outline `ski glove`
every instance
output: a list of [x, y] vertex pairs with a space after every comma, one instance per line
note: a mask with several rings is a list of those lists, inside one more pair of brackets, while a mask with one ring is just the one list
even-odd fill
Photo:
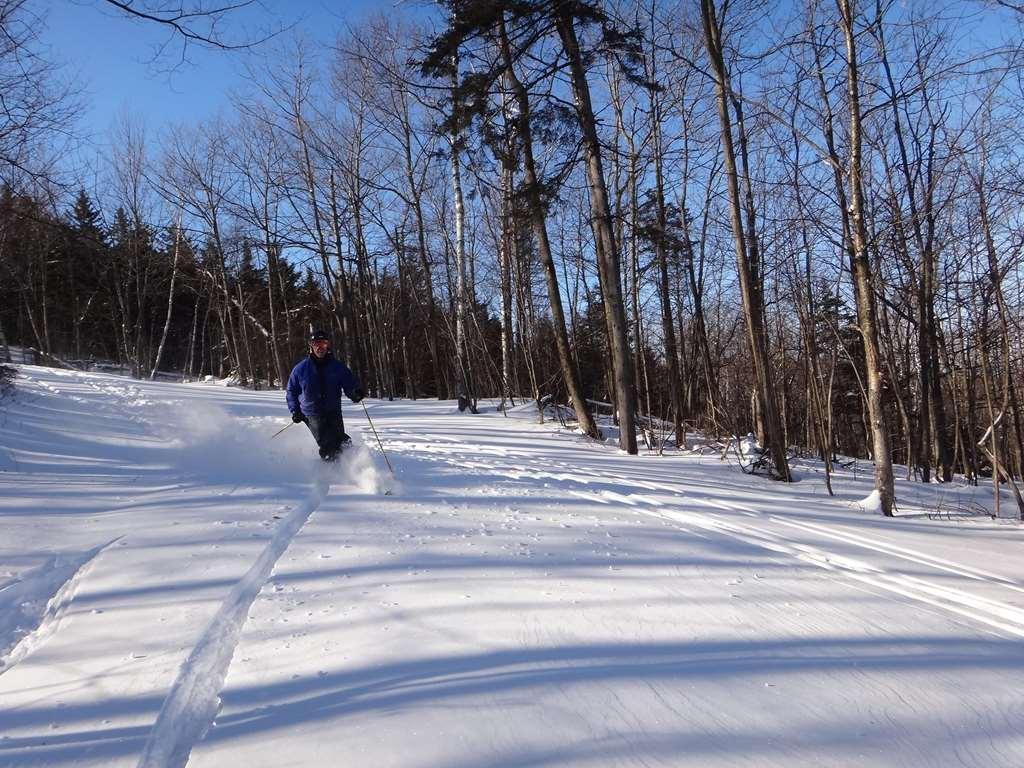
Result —
[[357, 388], [350, 397], [350, 400], [354, 403], [359, 403], [365, 396], [365, 392], [361, 388]]
[[291, 414], [291, 416], [293, 423], [300, 423], [305, 421], [306, 419], [304, 415], [301, 411], [296, 411]]

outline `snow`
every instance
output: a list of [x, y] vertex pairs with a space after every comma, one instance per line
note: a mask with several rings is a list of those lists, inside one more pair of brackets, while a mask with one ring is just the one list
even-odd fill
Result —
[[898, 483], [899, 518], [885, 519], [870, 510], [871, 472], [863, 466], [837, 471], [831, 499], [814, 462], [799, 462], [800, 483], [785, 486], [721, 461], [718, 452], [631, 456], [553, 424], [537, 425], [535, 407], [460, 415], [451, 402], [369, 402], [368, 410], [397, 475], [392, 478], [360, 406], [346, 408], [346, 427], [357, 443], [336, 466], [320, 463], [306, 427], [289, 423], [281, 392], [251, 392], [210, 382], [182, 385], [21, 365], [17, 396], [0, 401], [0, 766], [377, 766], [477, 768], [524, 766], [1021, 766], [1024, 758], [1020, 681], [1024, 666], [1024, 533], [1017, 523], [954, 513], [984, 503], [989, 489]]
[[877, 489], [873, 489], [870, 494], [859, 502], [865, 513], [872, 514], [882, 514], [881, 494]]

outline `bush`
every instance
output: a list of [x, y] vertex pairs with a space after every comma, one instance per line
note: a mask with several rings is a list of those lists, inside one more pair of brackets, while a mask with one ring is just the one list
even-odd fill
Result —
[[4, 397], [13, 391], [14, 387], [14, 380], [17, 374], [17, 369], [8, 365], [0, 365], [0, 397]]

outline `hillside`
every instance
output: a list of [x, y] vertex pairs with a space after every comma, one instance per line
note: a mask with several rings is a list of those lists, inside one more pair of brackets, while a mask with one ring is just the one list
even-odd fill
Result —
[[789, 486], [745, 474], [713, 455], [631, 456], [551, 424], [537, 425], [533, 407], [463, 416], [450, 401], [367, 402], [397, 477], [390, 475], [360, 407], [347, 406], [346, 422], [357, 443], [337, 465], [322, 465], [302, 424], [270, 437], [289, 422], [280, 392], [253, 392], [209, 384], [171, 385], [22, 365], [17, 394], [0, 407], [0, 766], [373, 766], [489, 768], [520, 766], [1021, 766], [1024, 762], [1020, 685], [1024, 659], [1024, 530], [1013, 522], [927, 513], [975, 499], [974, 489], [897, 485], [904, 516], [884, 520], [857, 504], [872, 490], [865, 466], [840, 473], [830, 499], [812, 464], [796, 465], [801, 481]]

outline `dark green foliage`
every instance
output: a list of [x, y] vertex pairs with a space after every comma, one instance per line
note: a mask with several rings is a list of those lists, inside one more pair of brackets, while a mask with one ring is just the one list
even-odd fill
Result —
[[598, 296], [587, 303], [582, 316], [576, 321], [573, 346], [581, 375], [584, 394], [589, 399], [606, 401], [610, 398], [611, 392], [607, 379], [608, 339], [604, 305]]
[[[493, 44], [499, 22], [504, 17], [517, 60], [537, 41], [554, 30], [554, 3], [541, 0], [447, 0], [441, 4], [448, 10], [448, 27], [430, 42], [424, 54], [417, 63], [422, 74], [446, 83], [452, 78], [456, 58], [472, 60], [473, 67], [460, 67], [458, 83], [454, 93], [440, 101], [444, 116], [437, 129], [448, 134], [453, 128], [464, 129], [479, 119], [484, 122], [485, 142], [489, 123], [494, 121], [494, 95], [504, 69], [501, 58], [493, 55]], [[558, 0], [558, 4], [570, 5], [573, 16], [581, 27], [597, 26], [598, 34], [591, 46], [583, 51], [585, 64], [589, 66], [601, 58], [610, 58], [617, 62], [627, 79], [649, 89], [659, 87], [642, 79], [642, 36], [638, 27], [625, 29], [597, 3], [574, 0]], [[577, 141], [579, 133], [573, 130], [573, 111], [567, 104], [555, 101], [538, 101], [533, 110], [532, 128], [538, 141], [565, 143]], [[452, 99], [457, 101], [456, 109], [451, 108]]]
[[667, 223], [664, 230], [658, 225], [656, 211], [656, 200], [652, 190], [646, 191], [639, 207], [639, 226], [637, 232], [638, 236], [643, 242], [653, 245], [659, 243], [664, 245], [670, 261], [679, 260], [687, 251], [684, 232], [681, 223], [679, 208], [674, 202], [665, 202], [665, 218]]
[[[10, 345], [30, 347], [80, 367], [127, 370], [139, 376], [149, 374], [166, 317], [175, 239], [174, 226], [135, 222], [125, 209], [115, 209], [106, 228], [101, 212], [87, 193], [81, 191], [64, 217], [55, 214], [30, 197], [19, 196], [6, 189], [0, 192], [0, 229], [4, 236], [4, 257], [0, 266], [0, 320]], [[185, 373], [223, 375], [232, 368], [222, 336], [223, 297], [216, 287], [221, 263], [210, 241], [197, 250], [186, 230], [179, 242], [179, 269], [161, 370]], [[253, 323], [267, 324], [267, 276], [261, 253], [248, 241], [233, 243], [226, 276], [230, 297], [241, 296], [249, 316], [245, 331], [253, 337], [254, 359], [265, 339]], [[296, 267], [281, 261], [275, 279], [290, 307], [310, 306], [315, 316], [326, 303], [317, 283], [307, 281], [304, 297]], [[288, 360], [301, 353], [301, 341], [282, 338]], [[233, 319], [240, 325], [237, 306], [232, 304]]]

